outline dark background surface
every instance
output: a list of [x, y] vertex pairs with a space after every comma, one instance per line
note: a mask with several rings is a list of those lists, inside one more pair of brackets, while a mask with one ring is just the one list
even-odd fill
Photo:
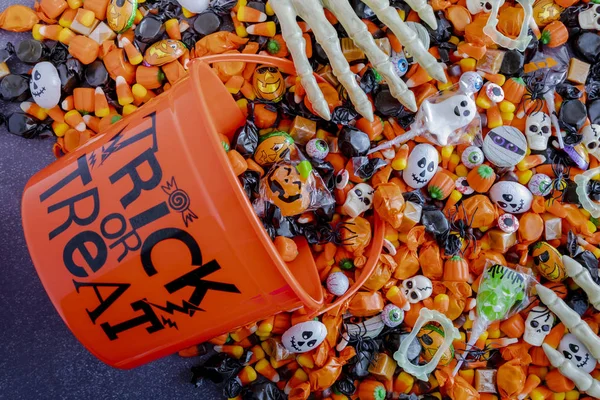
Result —
[[[22, 191], [29, 178], [54, 160], [51, 150], [54, 140], [50, 138], [43, 140], [27, 140], [8, 134], [5, 127], [0, 126], [0, 135], [0, 398], [11, 399], [102, 399], [117, 398], [126, 399], [222, 399], [221, 393], [213, 387], [203, 386], [196, 389], [190, 382], [191, 375], [190, 367], [197, 363], [199, 359], [182, 359], [177, 354], [129, 371], [118, 370], [104, 364], [88, 352], [75, 338], [63, 322], [48, 298], [31, 262], [22, 231], [20, 210]], [[15, 34], [0, 30], [0, 48], [4, 48], [8, 42], [16, 43], [30, 34]], [[31, 6], [34, 0], [0, 0], [0, 12], [9, 5], [19, 3]], [[0, 114], [18, 110], [18, 105], [0, 102]], [[22, 72], [17, 63], [10, 60], [9, 66], [13, 72]]]

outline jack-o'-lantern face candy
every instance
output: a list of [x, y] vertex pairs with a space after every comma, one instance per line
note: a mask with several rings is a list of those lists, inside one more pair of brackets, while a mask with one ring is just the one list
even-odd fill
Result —
[[532, 256], [538, 272], [548, 280], [554, 282], [559, 282], [567, 278], [563, 262], [562, 261], [562, 257], [558, 250], [548, 243], [543, 241], [536, 243], [533, 247]]
[[183, 55], [186, 49], [185, 45], [178, 40], [166, 39], [155, 43], [146, 50], [144, 57], [144, 61], [148, 64], [155, 66], [160, 66], [176, 60]]
[[294, 149], [294, 141], [292, 137], [285, 132], [280, 131], [276, 131], [261, 137], [259, 144], [254, 154], [254, 158], [257, 163], [262, 166], [267, 166], [283, 160], [289, 160], [291, 154]]
[[263, 183], [267, 199], [274, 204], [279, 207], [283, 216], [293, 216], [298, 215], [304, 212], [309, 208], [311, 199], [309, 189], [314, 179], [313, 174], [308, 174], [308, 178], [303, 178], [295, 166], [285, 163], [286, 164], [277, 165], [273, 167], [264, 179]]
[[[426, 362], [430, 362], [443, 344], [445, 336], [443, 330], [434, 325], [429, 324], [422, 327], [417, 336], [417, 338], [423, 349], [422, 354]], [[445, 350], [440, 360], [439, 365], [446, 365], [450, 363], [454, 357], [454, 350], [453, 346], [451, 346]]]
[[262, 65], [257, 67], [253, 75], [253, 84], [256, 95], [262, 99], [276, 102], [279, 101], [284, 94], [286, 88], [284, 79], [282, 75], [276, 67]]
[[134, 21], [137, 9], [137, 0], [111, 0], [107, 8], [107, 21], [110, 28], [117, 33], [121, 33], [127, 31], [132, 25]]

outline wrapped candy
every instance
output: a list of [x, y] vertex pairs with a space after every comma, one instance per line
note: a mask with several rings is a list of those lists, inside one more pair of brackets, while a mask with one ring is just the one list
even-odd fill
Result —
[[385, 184], [378, 185], [375, 191], [373, 199], [373, 206], [378, 214], [393, 227], [397, 229], [401, 226], [403, 217], [403, 211], [405, 206], [405, 202], [401, 190], [398, 185], [391, 183], [383, 183]]

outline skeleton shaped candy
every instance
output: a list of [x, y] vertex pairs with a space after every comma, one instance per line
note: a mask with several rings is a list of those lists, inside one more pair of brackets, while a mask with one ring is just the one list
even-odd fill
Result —
[[536, 306], [531, 309], [525, 323], [524, 341], [534, 346], [541, 346], [546, 336], [549, 334], [555, 320], [555, 316], [549, 311], [547, 307], [541, 306]]
[[[481, 12], [490, 13], [492, 10], [492, 1], [488, 0], [466, 0], [466, 4], [469, 11], [473, 16]], [[504, 0], [500, 0], [499, 4], [500, 8], [504, 3]]]
[[437, 171], [439, 160], [439, 156], [437, 150], [431, 144], [420, 144], [414, 147], [407, 160], [407, 166], [403, 173], [403, 178], [407, 185], [415, 189], [423, 188], [430, 181]]
[[528, 115], [526, 122], [526, 135], [528, 144], [531, 150], [545, 150], [547, 147], [548, 141], [551, 135], [551, 121], [549, 116], [545, 112], [537, 111], [539, 112], [534, 112]]
[[600, 5], [593, 5], [585, 11], [581, 11], [578, 15], [578, 21], [581, 28], [584, 29], [600, 30]]
[[576, 336], [571, 333], [564, 336], [561, 340], [558, 349], [564, 356], [566, 359], [570, 360], [579, 368], [584, 372], [591, 373], [594, 369], [597, 363], [596, 359], [592, 356], [586, 346], [582, 342], [578, 340]]
[[31, 73], [30, 87], [30, 91], [34, 100], [40, 107], [48, 109], [57, 105], [60, 100], [61, 94], [61, 81], [57, 70], [53, 64], [49, 62], [41, 62], [36, 64]]
[[313, 349], [320, 345], [324, 340], [327, 334], [327, 329], [325, 325], [318, 321], [307, 321], [291, 326], [282, 336], [282, 345], [291, 353], [304, 353]]
[[409, 302], [413, 304], [417, 303], [430, 297], [433, 289], [431, 280], [423, 275], [418, 275], [403, 281], [402, 285], [404, 290], [405, 295]]
[[[390, 87], [391, 94], [409, 109], [416, 111], [417, 107], [414, 95], [394, 71], [388, 55], [383, 52], [376, 44], [366, 25], [359, 19], [348, 0], [273, 0], [269, 3], [279, 19], [283, 37], [293, 58], [298, 75], [315, 112], [326, 120], [330, 120], [331, 112], [313, 74], [312, 68], [306, 56], [305, 49], [306, 45], [301, 30], [296, 21], [297, 16], [303, 19], [312, 30], [316, 40], [322, 47], [330, 61], [333, 72], [340, 82], [346, 89], [349, 96], [357, 111], [369, 120], [373, 120], [372, 106], [365, 93], [360, 88], [354, 75], [350, 70], [349, 65], [342, 53], [336, 30], [328, 21], [324, 12], [324, 7], [334, 14], [355, 44], [366, 54], [373, 66], [382, 76]], [[389, 0], [361, 0], [378, 18], [382, 23], [386, 24], [402, 43], [404, 47], [431, 76], [439, 81], [446, 82], [446, 77], [443, 68], [418, 39], [417, 35], [400, 17], [396, 9], [390, 6]], [[407, 0], [406, 3], [417, 12], [422, 20], [435, 30], [438, 24], [432, 9], [425, 0]]]
[[372, 202], [374, 193], [374, 189], [369, 185], [361, 182], [348, 192], [347, 197], [342, 209], [344, 213], [352, 218], [355, 218], [372, 207]]
[[591, 124], [583, 128], [581, 132], [583, 137], [582, 143], [584, 144], [587, 149], [589, 153], [598, 159], [600, 159], [600, 125], [595, 124]]

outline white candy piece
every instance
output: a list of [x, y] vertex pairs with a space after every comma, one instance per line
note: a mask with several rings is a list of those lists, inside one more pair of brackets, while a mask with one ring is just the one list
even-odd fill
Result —
[[595, 368], [597, 361], [590, 353], [583, 343], [580, 342], [575, 335], [569, 333], [562, 337], [557, 350], [563, 354], [565, 358], [569, 360], [585, 373], [591, 373]]
[[371, 208], [373, 203], [374, 189], [369, 185], [365, 183], [360, 183], [355, 186], [348, 192], [346, 200], [342, 208], [342, 212], [352, 218], [355, 218]]
[[489, 191], [490, 199], [506, 212], [514, 214], [524, 213], [530, 209], [533, 199], [531, 192], [524, 186], [516, 182], [506, 181], [502, 181], [494, 184]]
[[525, 136], [516, 128], [509, 126], [502, 126], [493, 129], [488, 132], [483, 143], [483, 151], [487, 160], [499, 167], [513, 167], [519, 163], [525, 156], [527, 151], [527, 142]]
[[347, 276], [342, 272], [332, 272], [328, 277], [326, 282], [328, 291], [332, 294], [336, 296], [341, 296], [346, 293], [349, 287], [349, 280]]
[[414, 304], [419, 302], [428, 298], [432, 295], [433, 286], [430, 279], [422, 275], [418, 275], [403, 281], [402, 285], [404, 292], [405, 296], [410, 303]]
[[421, 107], [421, 111], [425, 124], [426, 129], [437, 141], [440, 146], [444, 146], [448, 144], [450, 136], [458, 129], [465, 127], [471, 123], [477, 114], [476, 104], [471, 96], [463, 94], [456, 94], [441, 102], [435, 103], [424, 101]]
[[483, 29], [483, 32], [497, 44], [510, 50], [518, 49], [519, 51], [524, 52], [532, 38], [528, 35], [529, 26], [533, 13], [533, 7], [534, 0], [517, 0], [524, 10], [524, 17], [520, 32], [516, 39], [509, 38], [498, 31], [497, 26], [499, 20], [498, 15], [501, 4], [499, 0], [490, 0], [491, 6], [490, 15], [486, 24]]
[[526, 132], [527, 142], [531, 150], [545, 150], [547, 147], [548, 141], [552, 133], [550, 117], [545, 113], [541, 111], [535, 112], [528, 115], [526, 121]]
[[407, 160], [407, 165], [402, 174], [402, 176], [407, 185], [415, 189], [425, 187], [435, 174], [438, 168], [439, 160], [439, 155], [435, 147], [429, 144], [419, 144], [414, 147]]
[[204, 12], [208, 8], [210, 0], [177, 0], [180, 4], [183, 7], [189, 11], [196, 14]]
[[538, 347], [542, 345], [546, 336], [549, 334], [555, 320], [555, 316], [549, 311], [547, 307], [537, 306], [531, 309], [525, 322], [525, 330], [523, 338], [525, 342]]
[[[594, 124], [590, 124], [582, 129], [581, 133], [583, 137], [582, 142], [588, 150], [588, 153], [600, 160], [600, 125]], [[600, 5], [597, 6], [600, 7]]]
[[579, 368], [577, 368], [573, 362], [568, 360], [558, 351], [554, 349], [548, 344], [543, 344], [542, 347], [552, 366], [558, 369], [562, 375], [571, 380], [572, 380], [576, 387], [583, 392], [586, 393], [595, 398], [600, 398], [600, 382], [596, 381], [592, 376], [584, 372]]
[[61, 95], [61, 81], [57, 70], [52, 63], [44, 61], [36, 64], [32, 70], [30, 82], [30, 91], [35, 102], [41, 107], [47, 109], [53, 108], [55, 106], [59, 103]]
[[304, 353], [314, 349], [318, 346], [325, 340], [327, 333], [327, 329], [325, 325], [318, 321], [307, 321], [291, 326], [282, 336], [282, 345], [291, 353]]
[[591, 5], [588, 9], [584, 11], [580, 11], [578, 15], [578, 20], [579, 24], [582, 29], [587, 29], [600, 30], [600, 5]]
[[588, 184], [596, 174], [600, 173], [600, 167], [596, 167], [588, 170], [575, 176], [574, 180], [577, 186], [576, 191], [579, 200], [583, 208], [590, 213], [592, 217], [596, 218], [600, 218], [600, 205], [590, 199], [587, 192], [587, 188]]
[[[490, 13], [492, 9], [492, 1], [484, 0], [467, 0], [466, 2], [467, 8], [472, 15], [475, 15], [481, 12]], [[504, 4], [505, 0], [501, 0], [499, 3], [500, 8]]]
[[587, 269], [586, 269], [579, 263], [570, 257], [563, 254], [562, 259], [567, 275], [587, 294], [589, 302], [595, 309], [600, 310], [600, 287], [593, 281], [591, 276]]

